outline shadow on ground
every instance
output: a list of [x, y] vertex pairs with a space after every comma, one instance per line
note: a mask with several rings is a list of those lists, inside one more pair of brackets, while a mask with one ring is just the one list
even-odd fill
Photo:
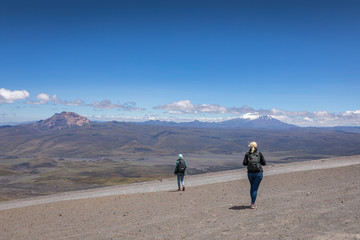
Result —
[[180, 192], [180, 193], [184, 191], [172, 190], [168, 191], [171, 192]]
[[234, 210], [243, 210], [248, 209], [251, 207], [249, 206], [245, 205], [247, 206], [243, 205], [241, 206], [234, 206], [229, 208], [229, 209]]

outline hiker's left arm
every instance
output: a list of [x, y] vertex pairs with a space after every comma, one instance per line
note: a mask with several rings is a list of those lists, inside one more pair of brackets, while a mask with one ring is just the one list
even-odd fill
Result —
[[179, 162], [177, 161], [174, 171], [174, 174], [178, 173], [177, 172]]
[[261, 165], [265, 166], [266, 165], [266, 161], [262, 153], [260, 151], [260, 161]]

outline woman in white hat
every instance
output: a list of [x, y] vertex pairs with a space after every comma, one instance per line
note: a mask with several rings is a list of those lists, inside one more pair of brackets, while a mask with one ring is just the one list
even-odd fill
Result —
[[[185, 186], [184, 181], [185, 171], [187, 167], [187, 164], [185, 160], [184, 159], [182, 154], [179, 154], [178, 156], [178, 160], [177, 160], [174, 172], [175, 175], [177, 175], [178, 191], [181, 191], [181, 186], [182, 184], [182, 190], [185, 191]], [[180, 184], [181, 182], [181, 185]]]
[[256, 204], [257, 192], [261, 181], [263, 177], [263, 170], [262, 166], [266, 165], [266, 163], [265, 159], [263, 155], [259, 150], [258, 152], [257, 143], [252, 141], [249, 145], [250, 149], [245, 155], [243, 163], [244, 166], [247, 166], [248, 172], [248, 177], [250, 184], [250, 190], [251, 202], [250, 206], [251, 210], [256, 208]]

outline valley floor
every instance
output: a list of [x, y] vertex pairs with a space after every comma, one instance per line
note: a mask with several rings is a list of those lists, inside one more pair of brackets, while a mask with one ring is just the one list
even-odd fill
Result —
[[[245, 172], [241, 170], [210, 174], [202, 176], [192, 176], [185, 180], [189, 183], [185, 192], [177, 192], [175, 179], [135, 185], [131, 188], [121, 187], [122, 192], [104, 194], [116, 188], [106, 188], [108, 191], [96, 190], [65, 194], [47, 197], [48, 201], [44, 198], [5, 202], [0, 204], [0, 239], [318, 239], [360, 239], [359, 221], [360, 197], [360, 157], [352, 157], [352, 164], [338, 164], [347, 160], [340, 158], [265, 167], [265, 176], [260, 186], [258, 198], [258, 210], [252, 210], [248, 207], [250, 199], [249, 194], [249, 185]], [[131, 193], [131, 189], [137, 189], [137, 193]], [[332, 168], [324, 169], [331, 164]], [[161, 188], [155, 186], [167, 186]]]

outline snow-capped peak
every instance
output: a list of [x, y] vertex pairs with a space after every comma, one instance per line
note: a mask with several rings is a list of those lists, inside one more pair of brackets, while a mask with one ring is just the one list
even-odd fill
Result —
[[239, 118], [243, 119], [254, 120], [259, 118], [260, 116], [260, 115], [253, 113], [247, 113], [243, 115]]
[[276, 119], [268, 115], [261, 115], [254, 113], [248, 113], [243, 115], [239, 118], [243, 119], [252, 120], [258, 120], [256, 119], [263, 120], [272, 120]]

